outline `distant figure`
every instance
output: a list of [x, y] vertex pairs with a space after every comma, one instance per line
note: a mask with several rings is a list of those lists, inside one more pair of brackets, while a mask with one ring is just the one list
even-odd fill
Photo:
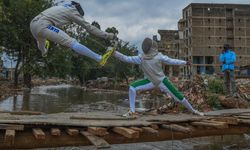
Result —
[[236, 55], [234, 51], [230, 48], [229, 44], [224, 44], [224, 50], [223, 48], [221, 55], [220, 53], [219, 59], [222, 64], [222, 71], [224, 74], [224, 86], [225, 94], [229, 95], [230, 96], [236, 96], [235, 78], [234, 69], [235, 69]]
[[72, 24], [73, 22], [78, 24], [85, 28], [88, 32], [98, 37], [109, 40], [113, 40], [116, 36], [112, 33], [108, 33], [103, 31], [88, 23], [84, 18], [84, 12], [80, 4], [73, 1], [68, 3], [61, 6], [54, 6], [43, 11], [31, 21], [30, 26], [31, 32], [34, 37], [37, 41], [37, 45], [39, 49], [42, 53], [42, 56], [46, 56], [48, 49], [46, 46], [47, 40], [50, 41], [55, 42], [61, 45], [68, 47], [72, 49], [79, 54], [87, 56], [100, 63], [103, 58], [102, 56], [95, 53], [83, 45], [60, 29], [61, 26]]
[[136, 114], [135, 110], [135, 106], [136, 92], [139, 91], [146, 91], [151, 89], [158, 88], [163, 92], [170, 95], [174, 98], [175, 101], [179, 102], [183, 105], [190, 111], [195, 114], [203, 116], [204, 114], [193, 108], [192, 106], [184, 96], [172, 83], [165, 75], [162, 68], [162, 64], [175, 65], [188, 65], [192, 64], [188, 61], [186, 61], [175, 59], [169, 58], [169, 57], [158, 52], [158, 48], [156, 42], [149, 38], [145, 38], [142, 44], [143, 55], [133, 56], [127, 56], [117, 51], [114, 52], [114, 56], [118, 59], [124, 62], [141, 65], [140, 66], [146, 77], [146, 78], [135, 81], [129, 86], [129, 92], [130, 110], [122, 116], [127, 117], [134, 117]]

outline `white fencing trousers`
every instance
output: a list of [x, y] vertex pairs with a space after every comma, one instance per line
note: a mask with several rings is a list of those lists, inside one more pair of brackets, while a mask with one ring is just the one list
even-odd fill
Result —
[[[185, 106], [189, 111], [194, 112], [195, 112], [195, 110], [182, 94], [178, 91], [172, 83], [166, 78], [164, 78], [164, 79], [160, 84], [158, 87], [160, 88], [160, 90], [166, 94], [168, 94], [173, 97], [175, 101], [179, 102]], [[139, 91], [144, 91], [152, 89], [156, 88], [155, 87], [155, 85], [147, 79], [140, 79], [142, 80], [138, 80], [132, 83], [129, 88], [129, 94], [130, 106], [130, 110], [133, 112], [135, 112], [135, 106], [136, 92]]]

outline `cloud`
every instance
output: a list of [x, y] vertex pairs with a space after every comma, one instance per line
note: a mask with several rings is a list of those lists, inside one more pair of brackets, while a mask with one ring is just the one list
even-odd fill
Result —
[[140, 47], [140, 44], [145, 37], [151, 37], [154, 35], [158, 34], [158, 29], [177, 29], [177, 24], [178, 20], [182, 18], [182, 9], [191, 3], [233, 3], [250, 4], [250, 1], [246, 0], [83, 0], [78, 0], [84, 8], [86, 16], [85, 15], [86, 20], [90, 22], [94, 21], [98, 21], [104, 31], [108, 27], [114, 26], [118, 29], [119, 33], [118, 37], [125, 40], [130, 42]]

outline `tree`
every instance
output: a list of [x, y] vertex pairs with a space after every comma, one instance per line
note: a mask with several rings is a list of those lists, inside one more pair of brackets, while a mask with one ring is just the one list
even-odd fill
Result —
[[1, 6], [3, 11], [2, 15], [2, 19], [0, 23], [1, 28], [0, 31], [1, 35], [0, 40], [0, 45], [4, 46], [7, 53], [14, 55], [17, 59], [17, 64], [15, 70], [15, 85], [17, 86], [18, 82], [18, 78], [21, 71], [23, 72], [24, 82], [27, 87], [31, 87], [31, 77], [34, 72], [34, 70], [37, 65], [36, 63], [40, 56], [37, 49], [35, 41], [30, 32], [29, 24], [31, 20], [43, 10], [51, 6], [53, 1], [49, 0], [35, 0], [37, 1], [31, 0], [4, 0]]

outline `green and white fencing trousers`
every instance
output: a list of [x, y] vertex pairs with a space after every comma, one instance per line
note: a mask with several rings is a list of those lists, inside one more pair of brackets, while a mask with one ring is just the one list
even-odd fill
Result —
[[[185, 106], [188, 110], [194, 113], [196, 111], [187, 100], [183, 95], [168, 79], [168, 78], [165, 77], [161, 83], [159, 85], [160, 90], [166, 94], [168, 94], [173, 97], [175, 101], [179, 102]], [[136, 92], [139, 91], [144, 91], [152, 89], [156, 88], [155, 87], [155, 86], [152, 82], [147, 79], [140, 79], [142, 80], [138, 80], [132, 83], [129, 88], [129, 94], [130, 106], [130, 110], [133, 112], [135, 112], [135, 106]]]
[[39, 50], [43, 51], [41, 52], [47, 51], [45, 48], [45, 44], [46, 40], [48, 40], [59, 44], [70, 48], [74, 50], [76, 52], [82, 55], [84, 55], [93, 59], [97, 61], [98, 62], [100, 62], [102, 58], [102, 56], [95, 53], [89, 49], [85, 46], [76, 41], [75, 39], [69, 36], [69, 35], [59, 28], [52, 25], [50, 21], [46, 19], [46, 17], [42, 15], [39, 15], [33, 19], [30, 24], [30, 29], [32, 34], [37, 41], [37, 43]]

